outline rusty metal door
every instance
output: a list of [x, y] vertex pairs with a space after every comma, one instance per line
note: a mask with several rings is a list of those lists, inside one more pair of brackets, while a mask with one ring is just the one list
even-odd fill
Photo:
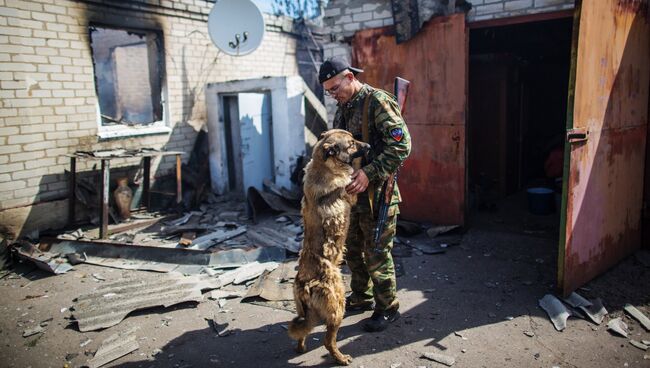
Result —
[[648, 13], [648, 0], [600, 0], [582, 2], [580, 13], [575, 63], [575, 96], [568, 120], [569, 164], [565, 174], [567, 189], [563, 207], [565, 211], [558, 265], [560, 288], [567, 294], [614, 265], [641, 245], [641, 220], [648, 114], [648, 98], [650, 67], [650, 31]]
[[413, 146], [411, 155], [400, 172], [400, 189], [403, 199], [401, 213], [404, 218], [441, 224], [465, 224], [465, 113], [467, 93], [467, 31], [464, 13], [450, 16], [432, 18], [414, 38], [398, 45], [390, 27], [365, 30], [356, 33], [352, 42], [353, 63], [364, 69], [364, 73], [357, 75], [361, 80], [391, 92], [394, 78], [399, 76], [412, 81], [404, 117], [412, 137]]

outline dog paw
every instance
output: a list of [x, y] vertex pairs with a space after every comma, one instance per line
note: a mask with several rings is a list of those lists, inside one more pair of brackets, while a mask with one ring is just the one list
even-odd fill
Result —
[[346, 354], [342, 354], [340, 357], [336, 357], [336, 360], [338, 364], [343, 365], [349, 365], [352, 361], [353, 360], [351, 356]]

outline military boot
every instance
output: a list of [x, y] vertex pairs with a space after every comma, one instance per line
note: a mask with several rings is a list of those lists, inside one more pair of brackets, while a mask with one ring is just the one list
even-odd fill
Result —
[[345, 310], [349, 312], [354, 312], [369, 311], [374, 310], [375, 306], [374, 299], [363, 299], [359, 298], [353, 293], [346, 297], [345, 304]]
[[370, 332], [379, 332], [385, 330], [389, 325], [389, 324], [398, 320], [400, 316], [399, 312], [396, 308], [392, 308], [384, 311], [375, 310], [371, 317], [364, 322], [363, 327], [365, 331]]

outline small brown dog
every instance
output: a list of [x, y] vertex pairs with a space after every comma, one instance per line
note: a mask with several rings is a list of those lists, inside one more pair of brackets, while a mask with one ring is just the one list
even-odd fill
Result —
[[296, 350], [301, 353], [306, 351], [305, 338], [319, 321], [324, 320], [327, 328], [324, 345], [339, 364], [348, 365], [352, 359], [349, 355], [342, 354], [337, 347], [336, 337], [345, 312], [345, 292], [340, 269], [343, 258], [350, 216], [350, 209], [356, 202], [356, 195], [348, 195], [345, 188], [351, 181], [353, 159], [362, 155], [371, 147], [367, 144], [354, 139], [351, 133], [337, 128], [323, 133], [313, 150], [312, 158], [305, 168], [304, 187], [304, 196], [302, 200], [302, 213], [304, 224], [304, 240], [300, 255], [297, 274], [294, 285], [294, 297], [298, 316], [291, 321], [288, 330], [290, 337], [298, 341]]

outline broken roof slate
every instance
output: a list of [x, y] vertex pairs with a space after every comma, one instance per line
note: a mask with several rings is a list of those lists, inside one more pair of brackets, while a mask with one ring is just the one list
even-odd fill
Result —
[[73, 316], [79, 327], [79, 330], [83, 332], [96, 330], [113, 326], [118, 324], [130, 313], [137, 310], [159, 306], [167, 307], [172, 305], [190, 301], [200, 302], [203, 298], [198, 285], [193, 279], [186, 279], [181, 276], [169, 274], [159, 274], [154, 277], [142, 278], [129, 278], [113, 283], [102, 285], [93, 292], [81, 296], [75, 299]]
[[136, 328], [131, 328], [129, 329], [110, 336], [104, 340], [92, 359], [88, 361], [87, 366], [90, 368], [97, 368], [117, 359], [138, 349], [139, 347], [135, 334]]

